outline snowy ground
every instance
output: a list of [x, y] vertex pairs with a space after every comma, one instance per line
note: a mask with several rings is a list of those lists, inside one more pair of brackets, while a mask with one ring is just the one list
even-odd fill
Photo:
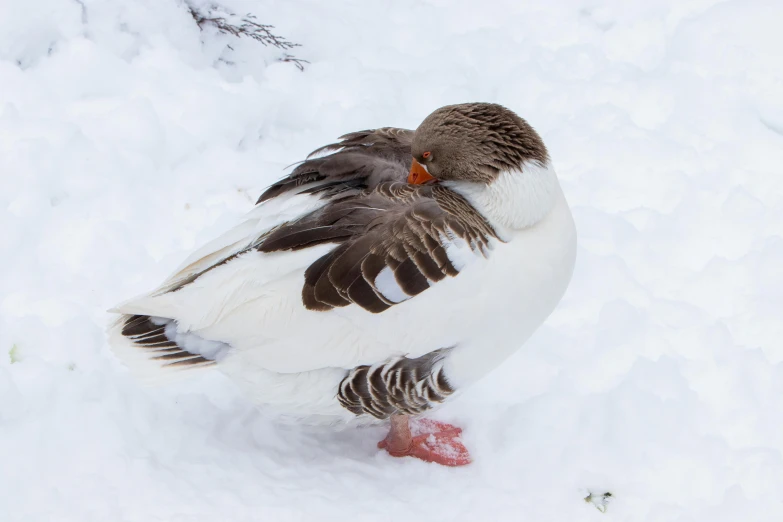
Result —
[[[311, 63], [303, 74], [272, 49], [200, 30], [178, 0], [3, 0], [0, 11], [0, 521], [158, 521], [419, 520], [735, 522], [783, 520], [783, 59], [783, 2], [733, 0], [448, 1], [232, 0], [226, 4], [239, 13], [251, 12], [303, 47], [293, 50]], [[379, 428], [334, 432], [276, 425], [263, 417], [218, 373], [164, 389], [140, 389], [110, 353], [104, 337], [108, 307], [156, 285], [191, 249], [235, 223], [265, 187], [305, 153], [347, 131], [386, 125], [413, 127], [441, 104], [493, 100], [515, 109], [542, 132], [576, 217], [580, 245], [574, 281], [559, 309], [529, 343], [505, 365], [437, 414], [461, 425], [476, 462], [464, 469], [448, 469], [378, 453]], [[583, 500], [588, 492], [614, 495], [605, 514]]]

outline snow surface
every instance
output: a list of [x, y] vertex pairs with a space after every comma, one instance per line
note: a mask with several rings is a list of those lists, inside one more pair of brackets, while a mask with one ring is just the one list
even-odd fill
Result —
[[[0, 521], [156, 521], [421, 520], [734, 522], [783, 520], [783, 65], [783, 2], [692, 0], [480, 1], [240, 1], [223, 3], [239, 14], [251, 12], [302, 47], [293, 52], [311, 63], [303, 73], [260, 44], [200, 30], [178, 0], [5, 0], [0, 7]], [[506, 364], [436, 414], [459, 425], [476, 462], [459, 470], [386, 456], [374, 446], [385, 434], [381, 427], [336, 432], [276, 424], [261, 415], [217, 372], [163, 389], [141, 389], [108, 351], [104, 332], [113, 304], [154, 287], [194, 248], [232, 226], [284, 167], [345, 132], [383, 125], [414, 127], [432, 110], [444, 104], [477, 100], [502, 102], [528, 119], [544, 135], [577, 221], [580, 243], [574, 280], [560, 307], [529, 343]], [[606, 514], [582, 499], [612, 493]]]

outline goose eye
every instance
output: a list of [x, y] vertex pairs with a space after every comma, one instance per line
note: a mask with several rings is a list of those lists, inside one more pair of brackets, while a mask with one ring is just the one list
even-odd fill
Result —
[[422, 157], [425, 159], [429, 159], [431, 156], [431, 152], [427, 151], [422, 154]]

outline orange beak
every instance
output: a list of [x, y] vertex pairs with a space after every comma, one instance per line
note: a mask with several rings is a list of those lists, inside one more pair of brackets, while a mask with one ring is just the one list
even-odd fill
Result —
[[436, 179], [428, 173], [424, 166], [421, 165], [416, 159], [412, 159], [412, 164], [410, 172], [407, 181], [410, 184], [424, 184], [431, 181]]

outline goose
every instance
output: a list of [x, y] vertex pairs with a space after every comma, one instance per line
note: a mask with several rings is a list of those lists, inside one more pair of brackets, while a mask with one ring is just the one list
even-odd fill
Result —
[[388, 127], [350, 133], [312, 153], [286, 176], [269, 187], [239, 225], [195, 252], [156, 290], [118, 305], [112, 312], [119, 314], [108, 331], [111, 349], [144, 383], [164, 382], [171, 377], [215, 370], [225, 373], [258, 407], [295, 422], [340, 425], [390, 421], [389, 433], [377, 446], [393, 456], [408, 456], [452, 467], [472, 462], [458, 427], [421, 417], [488, 373], [517, 351], [553, 311], [569, 285], [576, 257], [576, 231], [572, 216], [542, 138], [524, 119], [497, 103], [466, 103], [441, 107], [425, 118], [415, 131]]

